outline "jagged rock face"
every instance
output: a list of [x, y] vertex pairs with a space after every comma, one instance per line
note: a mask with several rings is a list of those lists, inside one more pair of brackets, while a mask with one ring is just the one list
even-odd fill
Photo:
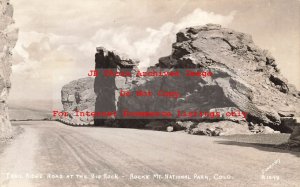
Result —
[[[176, 90], [182, 93], [190, 92], [179, 102], [175, 100], [171, 101], [164, 101], [159, 98], [154, 98], [154, 100], [148, 101], [143, 98], [136, 98], [134, 97], [122, 99], [120, 105], [129, 107], [131, 103], [139, 103], [134, 108], [135, 110], [142, 109], [147, 106], [156, 99], [158, 106], [176, 110], [186, 108], [196, 110], [210, 110], [216, 108], [235, 107], [248, 113], [247, 117], [247, 121], [257, 123], [262, 123], [276, 128], [283, 124], [282, 121], [295, 116], [299, 116], [299, 92], [283, 78], [280, 74], [274, 59], [268, 52], [257, 47], [253, 42], [250, 35], [223, 28], [219, 25], [209, 24], [201, 27], [193, 27], [182, 30], [177, 35], [177, 41], [173, 45], [173, 51], [170, 56], [161, 58], [155, 67], [160, 68], [179, 68], [183, 69], [190, 68], [202, 70], [208, 70], [213, 72], [213, 76], [209, 79], [192, 80], [188, 79], [156, 78], [151, 81], [136, 87], [132, 89], [155, 89], [159, 87], [170, 90]], [[190, 88], [194, 88], [191, 90], [186, 90], [186, 84]], [[132, 101], [133, 98], [136, 102]]]
[[12, 61], [12, 55], [11, 51], [14, 47], [16, 43], [17, 39], [18, 31], [17, 29], [13, 27], [14, 21], [12, 17], [13, 15], [13, 8], [11, 4], [10, 4], [8, 0], [1, 0], [0, 3], [0, 138], [5, 137], [9, 137], [11, 132], [11, 127], [8, 114], [7, 101], [9, 90], [11, 86], [10, 78]]
[[[261, 122], [265, 124], [277, 125], [281, 124], [281, 117], [299, 116], [299, 93], [294, 86], [288, 84], [287, 80], [280, 75], [274, 59], [268, 52], [257, 47], [253, 42], [250, 35], [223, 28], [219, 25], [212, 25], [210, 24], [203, 27], [195, 27], [184, 29], [177, 34], [177, 42], [173, 44], [173, 51], [171, 55], [167, 57], [161, 58], [157, 66], [162, 67], [193, 68], [201, 67], [209, 69], [214, 73], [213, 80], [207, 83], [202, 87], [219, 87], [222, 91], [225, 97], [229, 99], [233, 104], [241, 110], [249, 113], [247, 120]], [[197, 93], [201, 95], [204, 93]]]
[[[133, 74], [137, 69], [138, 61], [130, 59], [125, 55], [118, 54], [114, 51], [109, 51], [102, 47], [98, 47], [97, 52], [95, 56], [95, 61], [96, 63], [95, 68], [99, 74], [95, 79], [94, 84], [94, 91], [97, 96], [95, 106], [95, 110], [93, 111], [100, 112], [110, 112], [117, 111], [116, 103], [118, 102], [119, 94], [119, 89], [130, 89], [133, 81], [134, 77], [122, 77], [108, 76], [104, 76], [104, 71], [123, 72], [129, 72]], [[103, 126], [105, 122], [106, 118], [104, 117], [95, 117], [94, 124], [98, 126]]]
[[128, 71], [133, 72], [137, 70], [138, 61], [130, 59], [124, 55], [119, 54], [114, 51], [109, 51], [102, 47], [98, 47], [95, 57], [96, 67], [95, 65], [95, 70], [97, 70], [99, 75], [95, 79], [90, 77], [79, 79], [71, 82], [64, 86], [61, 91], [61, 101], [63, 105], [63, 112], [67, 112], [69, 116], [61, 116], [58, 120], [70, 125], [95, 125], [100, 126], [104, 125], [106, 119], [101, 117], [83, 116], [76, 114], [76, 111], [83, 112], [99, 112], [116, 111], [116, 104], [118, 101], [120, 89], [130, 89], [133, 81], [135, 77], [107, 77], [103, 76], [104, 70], [121, 71]]
[[89, 111], [94, 111], [94, 107], [96, 100], [96, 96], [93, 91], [94, 89], [94, 84], [93, 86], [94, 79], [89, 77], [88, 78], [84, 78], [73, 81], [64, 86], [63, 87], [61, 93], [61, 99], [63, 106], [64, 112], [68, 112], [69, 116], [63, 116], [59, 119], [63, 122], [67, 124], [74, 125], [89, 125], [93, 124], [93, 117], [89, 116], [80, 116], [76, 115], [76, 111], [80, 111], [84, 112], [86, 111], [91, 112]]
[[[249, 35], [224, 28], [219, 25], [208, 24], [200, 27], [193, 27], [182, 30], [177, 35], [177, 40], [173, 45], [173, 51], [171, 55], [160, 59], [158, 64], [148, 69], [148, 71], [156, 70], [168, 71], [175, 70], [182, 71], [189, 69], [212, 72], [213, 76], [203, 78], [199, 77], [195, 78], [189, 77], [176, 78], [172, 77], [116, 77], [103, 82], [103, 76], [99, 76], [95, 79], [94, 90], [97, 96], [96, 107], [96, 111], [100, 110], [104, 110], [103, 106], [107, 105], [121, 113], [124, 109], [135, 111], [170, 111], [175, 114], [177, 110], [204, 111], [225, 111], [233, 109], [237, 109], [247, 113], [246, 119], [224, 119], [224, 120], [246, 125], [239, 129], [247, 134], [247, 123], [252, 124], [254, 127], [258, 125], [267, 125], [283, 132], [291, 132], [297, 125], [293, 118], [299, 115], [299, 92], [283, 78], [280, 74], [274, 58], [265, 50], [263, 50], [256, 46]], [[130, 71], [137, 72], [136, 66], [138, 62], [119, 55], [115, 52], [109, 51], [103, 48], [97, 48], [96, 61], [96, 67], [100, 72], [104, 69], [113, 69], [117, 71], [128, 68]], [[175, 99], [159, 97], [155, 94], [150, 97], [138, 97], [134, 95], [127, 97], [119, 97], [117, 94], [121, 88], [130, 90], [132, 92], [140, 90], [151, 90], [154, 94], [161, 90], [176, 91], [180, 93], [180, 97]], [[131, 120], [126, 127], [134, 126]], [[225, 125], [222, 131], [226, 131], [227, 126]]]

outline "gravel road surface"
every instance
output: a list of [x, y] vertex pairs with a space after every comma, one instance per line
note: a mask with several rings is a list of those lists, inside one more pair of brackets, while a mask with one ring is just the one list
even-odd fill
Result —
[[136, 187], [145, 186], [155, 187], [160, 186], [176, 186], [180, 187], [189, 186], [239, 186], [300, 186], [300, 152], [287, 152], [272, 148], [243, 143], [241, 144], [221, 138], [189, 135], [181, 132], [172, 133], [132, 129], [85, 127], [73, 127], [64, 125], [58, 122], [36, 121], [14, 122], [14, 125], [22, 127], [24, 131], [8, 144], [0, 155], [0, 187], [28, 187], [32, 186], [45, 187], [57, 186], [61, 187], [70, 186], [87, 187], [132, 186]]

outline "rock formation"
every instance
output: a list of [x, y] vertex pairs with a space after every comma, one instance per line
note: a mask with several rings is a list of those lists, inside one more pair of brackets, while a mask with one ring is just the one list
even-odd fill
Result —
[[135, 103], [136, 105], [131, 108], [137, 111], [143, 109], [147, 106], [153, 107], [158, 106], [151, 109], [155, 111], [162, 108], [174, 110], [175, 114], [177, 110], [184, 109], [203, 111], [234, 107], [242, 111], [247, 112], [247, 121], [257, 124], [261, 123], [272, 127], [278, 130], [286, 130], [296, 124], [294, 123], [286, 123], [289, 119], [293, 121], [293, 117], [299, 115], [299, 92], [282, 77], [273, 57], [268, 52], [257, 47], [253, 42], [250, 35], [223, 28], [219, 25], [208, 24], [202, 27], [193, 27], [182, 30], [177, 35], [177, 40], [173, 45], [173, 51], [170, 56], [161, 58], [155, 68], [182, 69], [191, 68], [195, 70], [205, 71], [211, 71], [214, 75], [210, 78], [195, 79], [191, 78], [177, 79], [166, 77], [160, 77], [134, 87], [133, 90], [146, 89], [154, 89], [176, 90], [180, 92], [183, 97], [176, 100], [168, 100], [154, 96], [151, 100], [137, 97], [121, 98], [120, 105], [128, 107]]
[[[268, 126], [278, 131], [285, 132], [292, 132], [297, 126], [295, 119], [300, 113], [299, 100], [300, 94], [280, 73], [274, 58], [265, 50], [261, 49], [255, 45], [250, 35], [242, 33], [213, 24], [208, 24], [204, 26], [186, 28], [178, 32], [176, 41], [172, 46], [173, 50], [171, 55], [160, 59], [155, 66], [149, 67], [148, 72], [157, 71], [178, 71], [183, 73], [187, 70], [202, 72], [211, 72], [213, 76], [205, 77], [185, 77], [177, 78], [170, 76], [146, 77], [123, 77], [113, 78], [109, 84], [108, 89], [103, 89], [100, 75], [95, 80], [95, 91], [97, 95], [96, 108], [103, 98], [109, 99], [110, 109], [116, 109], [119, 115], [125, 110], [136, 111], [171, 111], [173, 115], [179, 111], [201, 111], [218, 112], [222, 114], [220, 119], [200, 118], [195, 119], [197, 125], [194, 130], [196, 134], [200, 132], [215, 134], [231, 134], [232, 124], [240, 124], [238, 132], [249, 133], [277, 133], [261, 126]], [[123, 57], [99, 47], [96, 56], [96, 69], [110, 68], [120, 71], [127, 68], [131, 71], [137, 72], [136, 61]], [[140, 90], [150, 90], [156, 94], [159, 90], [176, 91], [181, 95], [175, 98], [165, 98], [154, 94], [150, 97], [138, 97], [134, 95], [127, 97], [119, 97], [113, 93], [114, 89], [116, 94], [120, 88], [125, 88], [133, 92]], [[173, 116], [165, 121], [165, 128], [173, 123], [175, 131], [177, 127], [174, 122], [179, 120], [184, 121], [194, 120], [187, 117], [181, 120]], [[223, 116], [226, 111], [241, 111], [247, 114], [244, 119], [238, 116], [232, 117]], [[159, 119], [153, 119], [150, 124], [160, 129]], [[125, 127], [136, 127], [136, 119], [125, 124]], [[214, 129], [206, 129], [205, 123], [213, 122]], [[143, 125], [138, 127], [152, 128], [142, 120]], [[114, 96], [116, 105], [112, 102]], [[104, 92], [109, 95], [100, 95]], [[248, 128], [249, 132], [244, 130]]]
[[[110, 76], [104, 76], [105, 71], [118, 72], [128, 72], [133, 74], [137, 69], [138, 61], [130, 59], [125, 55], [119, 54], [113, 51], [109, 51], [102, 47], [98, 47], [97, 52], [95, 56], [95, 60], [96, 64], [95, 68], [99, 75], [95, 79], [94, 86], [94, 90], [97, 96], [95, 107], [95, 111], [100, 112], [108, 112], [117, 111], [116, 103], [118, 102], [119, 94], [121, 89], [126, 89], [130, 88], [134, 77]], [[105, 122], [109, 117], [95, 117], [94, 124], [97, 126], [103, 126]]]
[[11, 132], [11, 125], [9, 120], [7, 104], [7, 100], [9, 92], [11, 85], [10, 79], [12, 60], [12, 55], [11, 51], [14, 47], [16, 43], [17, 39], [18, 31], [17, 29], [13, 27], [14, 22], [13, 17], [13, 8], [11, 4], [10, 4], [8, 0], [1, 0], [0, 3], [0, 138], [5, 137], [9, 137]]
[[76, 111], [83, 111], [81, 112], [90, 111], [94, 111], [94, 108], [96, 100], [96, 96], [94, 93], [94, 79], [89, 77], [87, 78], [82, 78], [71, 82], [64, 86], [63, 87], [61, 93], [61, 99], [63, 106], [64, 112], [68, 112], [69, 116], [63, 116], [59, 119], [63, 122], [67, 124], [74, 125], [90, 125], [94, 124], [94, 118], [90, 116], [91, 117], [85, 116], [78, 116], [76, 115]]
[[119, 94], [121, 89], [130, 89], [134, 81], [135, 77], [126, 77], [102, 76], [106, 69], [107, 70], [116, 72], [125, 71], [134, 73], [137, 69], [138, 60], [129, 59], [125, 54], [120, 54], [114, 51], [109, 51], [102, 47], [98, 47], [95, 57], [96, 64], [95, 69], [99, 75], [95, 79], [90, 77], [79, 79], [71, 82], [64, 86], [63, 87], [61, 93], [61, 101], [63, 105], [63, 112], [67, 112], [69, 116], [61, 116], [58, 120], [70, 125], [89, 125], [104, 126], [108, 118], [102, 117], [95, 117], [80, 116], [76, 115], [76, 111], [85, 112], [92, 112], [96, 111], [99, 112], [116, 111]]

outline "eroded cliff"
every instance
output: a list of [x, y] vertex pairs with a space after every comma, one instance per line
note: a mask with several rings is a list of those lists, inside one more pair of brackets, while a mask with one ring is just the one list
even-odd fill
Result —
[[12, 50], [16, 44], [18, 31], [14, 26], [13, 13], [13, 8], [8, 0], [1, 0], [0, 3], [0, 137], [9, 137], [11, 132], [11, 125], [9, 120], [7, 102], [10, 86], [11, 88], [10, 76], [11, 72], [12, 60]]

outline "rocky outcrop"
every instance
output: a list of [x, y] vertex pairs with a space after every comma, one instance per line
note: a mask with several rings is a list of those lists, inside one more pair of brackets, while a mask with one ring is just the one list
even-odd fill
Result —
[[73, 125], [93, 125], [94, 123], [94, 118], [91, 116], [84, 116], [76, 115], [76, 111], [87, 112], [94, 111], [94, 108], [96, 100], [96, 96], [93, 91], [94, 89], [94, 79], [89, 77], [87, 78], [82, 78], [71, 82], [64, 86], [63, 87], [61, 91], [61, 99], [63, 107], [63, 112], [67, 112], [69, 114], [66, 116], [62, 116], [58, 119], [66, 124]]
[[17, 40], [18, 30], [13, 27], [14, 22], [13, 17], [13, 8], [11, 4], [10, 4], [8, 0], [1, 0], [0, 3], [0, 138], [5, 137], [9, 137], [11, 133], [11, 127], [8, 114], [7, 101], [8, 96], [11, 85], [10, 79], [12, 60], [12, 54], [11, 52], [15, 45]]
[[[125, 54], [120, 54], [114, 51], [109, 51], [102, 47], [98, 47], [97, 52], [95, 56], [95, 61], [96, 63], [95, 68], [99, 75], [95, 78], [94, 85], [94, 91], [97, 96], [95, 106], [95, 111], [100, 112], [117, 112], [117, 106], [119, 95], [121, 89], [130, 89], [135, 78], [134, 76], [105, 76], [104, 74], [108, 71], [114, 74], [118, 72], [126, 72], [134, 75], [137, 70], [138, 61], [128, 58]], [[96, 116], [94, 122], [95, 126], [103, 126], [106, 122], [107, 119], [113, 118], [113, 116]]]
[[58, 118], [61, 122], [71, 125], [91, 125], [102, 126], [107, 125], [107, 117], [80, 116], [79, 112], [92, 112], [96, 111], [99, 112], [116, 111], [117, 109], [116, 103], [118, 102], [119, 94], [121, 89], [130, 89], [135, 78], [133, 77], [125, 77], [103, 76], [104, 71], [108, 70], [116, 72], [125, 71], [134, 73], [137, 69], [138, 60], [129, 59], [125, 54], [120, 54], [114, 51], [109, 51], [102, 47], [98, 47], [95, 57], [96, 64], [95, 69], [99, 75], [95, 79], [90, 77], [78, 79], [71, 82], [64, 86], [61, 91], [61, 100], [63, 107], [63, 112], [67, 112], [67, 116], [63, 115]]
[[[201, 71], [207, 70], [213, 73], [212, 78], [188, 79], [184, 79], [160, 78], [161, 81], [156, 79], [149, 83], [138, 86], [136, 89], [145, 88], [156, 88], [160, 85], [165, 89], [170, 89], [177, 90], [182, 93], [190, 92], [186, 97], [183, 93], [184, 98], [179, 102], [175, 100], [165, 103], [164, 107], [177, 109], [182, 108], [209, 110], [214, 108], [235, 107], [242, 111], [247, 112], [247, 121], [257, 123], [261, 123], [275, 127], [282, 125], [282, 118], [290, 118], [299, 114], [299, 92], [283, 78], [280, 74], [274, 59], [268, 52], [257, 47], [253, 42], [250, 35], [223, 28], [219, 25], [210, 25], [212, 24], [201, 27], [195, 27], [184, 29], [177, 34], [177, 41], [173, 45], [173, 51], [171, 55], [167, 57], [161, 58], [156, 66], [158, 68], [179, 68], [183, 69], [190, 68], [197, 69]], [[133, 97], [124, 99], [126, 107], [131, 103], [130, 99], [137, 99]], [[140, 107], [143, 108], [142, 104], [148, 105], [145, 100], [139, 100]], [[160, 98], [155, 98], [156, 102], [161, 103]]]
[[[138, 117], [130, 119], [122, 125], [122, 118], [120, 127], [136, 127], [156, 129], [171, 127], [176, 130], [175, 121], [197, 121], [196, 131], [205, 132], [207, 123], [214, 123], [216, 128], [209, 130], [215, 135], [229, 134], [233, 132], [254, 133], [276, 133], [276, 131], [291, 132], [298, 126], [293, 119], [300, 114], [299, 99], [299, 93], [280, 73], [275, 60], [268, 52], [255, 45], [250, 35], [242, 33], [213, 24], [203, 26], [186, 28], [178, 32], [176, 41], [172, 46], [173, 50], [171, 55], [160, 59], [156, 65], [148, 68], [148, 72], [163, 71], [168, 73], [178, 71], [182, 76], [178, 78], [170, 76], [144, 77], [129, 77], [123, 76], [115, 77], [104, 80], [102, 75], [95, 78], [95, 92], [97, 96], [95, 111], [108, 110], [102, 106], [109, 106], [111, 110], [117, 110], [118, 116], [122, 116], [123, 110], [134, 111], [170, 111], [173, 115], [162, 124], [159, 119], [153, 119], [148, 125]], [[126, 69], [131, 72], [139, 71], [136, 67], [138, 62], [103, 48], [98, 48], [96, 56], [96, 69], [100, 72], [106, 69], [112, 69], [120, 72]], [[211, 116], [199, 117], [194, 119], [189, 116], [179, 119], [175, 114], [179, 111], [206, 111], [210, 113], [219, 112], [220, 116], [216, 118]], [[115, 93], [119, 93], [120, 89], [126, 89], [133, 93], [142, 90], [154, 93], [151, 97], [141, 97], [134, 94], [128, 97], [120, 97]], [[211, 76], [188, 77], [184, 75], [187, 70], [198, 72], [210, 72]], [[176, 97], [166, 98], [156, 94], [159, 90], [170, 91], [175, 91], [179, 93]], [[225, 112], [232, 112], [237, 115], [227, 117]], [[239, 131], [233, 131], [234, 124], [238, 125]], [[216, 126], [222, 126], [222, 130]]]
[[[181, 93], [182, 97], [174, 100], [167, 99], [156, 96], [147, 99], [137, 97], [121, 98], [119, 108], [129, 108], [130, 105], [132, 110], [137, 111], [147, 108], [152, 111], [166, 110], [170, 110], [174, 113], [179, 110], [206, 111], [228, 111], [231, 107], [247, 113], [246, 121], [257, 126], [260, 124], [266, 125], [283, 132], [291, 132], [296, 125], [293, 118], [299, 115], [299, 93], [294, 86], [289, 84], [285, 78], [280, 74], [274, 58], [270, 55], [268, 51], [261, 49], [254, 44], [250, 35], [223, 28], [219, 25], [208, 24], [202, 27], [193, 27], [182, 30], [177, 35], [177, 40], [173, 45], [173, 51], [171, 55], [160, 59], [158, 64], [151, 68], [158, 70], [163, 68], [172, 70], [177, 69], [183, 70], [188, 69], [203, 71], [209, 71], [213, 73], [212, 78], [205, 78], [195, 79], [189, 78], [175, 79], [172, 77], [163, 77], [155, 78], [143, 84], [133, 87], [132, 90], [154, 90], [156, 93], [158, 89], [169, 90], [175, 90]], [[264, 127], [255, 133], [273, 133], [272, 129]], [[226, 121], [235, 121], [231, 119], [225, 119]]]
[[[179, 92], [181, 97], [174, 99], [167, 99], [156, 95], [147, 98], [135, 97], [120, 98], [119, 107], [120, 110], [129, 108], [134, 111], [142, 111], [146, 108], [150, 111], [158, 111], [171, 110], [173, 114], [179, 111], [228, 111], [234, 108], [237, 110], [247, 113], [246, 121], [255, 124], [262, 124], [284, 132], [294, 128], [293, 116], [299, 116], [299, 93], [293, 85], [288, 84], [287, 80], [280, 75], [279, 70], [274, 59], [266, 50], [262, 50], [254, 44], [250, 35], [223, 28], [219, 25], [208, 24], [202, 27], [193, 27], [182, 30], [177, 35], [177, 40], [173, 45], [173, 51], [171, 55], [160, 59], [158, 64], [151, 68], [158, 71], [162, 69], [172, 71], [176, 70], [181, 71], [188, 69], [212, 72], [213, 76], [201, 78], [184, 78], [176, 79], [173, 77], [156, 77], [148, 81], [140, 80], [145, 82], [133, 86], [132, 91], [141, 90], [151, 90], [155, 93], [159, 90], [175, 90]], [[224, 119], [231, 121], [239, 121], [239, 119]]]

